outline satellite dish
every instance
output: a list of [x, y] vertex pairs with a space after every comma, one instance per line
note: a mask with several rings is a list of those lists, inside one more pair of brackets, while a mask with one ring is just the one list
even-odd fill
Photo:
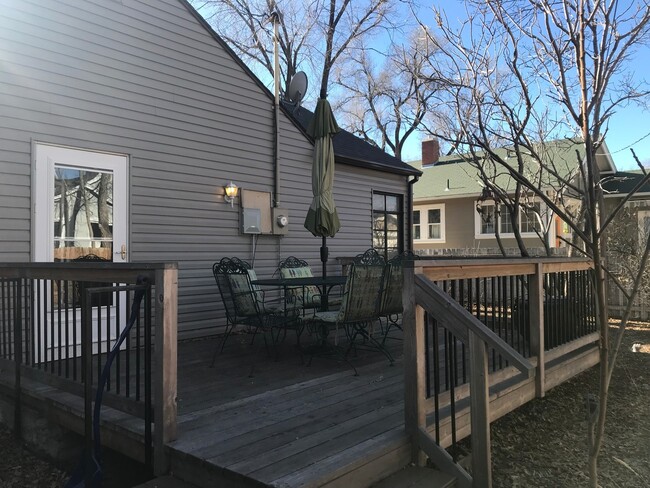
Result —
[[306, 74], [302, 71], [298, 71], [292, 78], [289, 84], [288, 92], [287, 94], [290, 101], [298, 106], [303, 98], [307, 90], [308, 84], [308, 80]]

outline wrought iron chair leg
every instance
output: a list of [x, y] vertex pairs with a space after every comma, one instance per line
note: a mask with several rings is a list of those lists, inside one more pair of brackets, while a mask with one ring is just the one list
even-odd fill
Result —
[[[394, 363], [394, 359], [388, 350], [384, 347], [383, 343], [381, 343], [374, 338], [363, 325], [357, 324], [354, 325], [355, 331], [353, 338], [356, 338], [359, 334], [366, 341], [373, 345], [365, 347], [372, 347], [377, 350], [381, 352], [386, 356], [389, 361], [392, 367]], [[349, 351], [355, 341], [351, 341], [348, 351]]]
[[[390, 331], [393, 326], [401, 331], [403, 331], [402, 327], [398, 324], [399, 315], [390, 315], [386, 316], [387, 326], [386, 331], [383, 336], [382, 345], [384, 345]], [[395, 338], [391, 337], [391, 339], [395, 339], [399, 340], [399, 338]], [[381, 324], [381, 318], [380, 321]]]
[[253, 331], [253, 334], [250, 343], [250, 345], [253, 345], [255, 338], [256, 335], [259, 329], [259, 326], [256, 326]]
[[216, 360], [217, 355], [222, 353], [226, 342], [230, 335], [234, 327], [234, 323], [233, 325], [226, 325], [226, 331], [220, 345], [218, 345], [215, 348], [210, 365], [210, 368], [214, 367]]

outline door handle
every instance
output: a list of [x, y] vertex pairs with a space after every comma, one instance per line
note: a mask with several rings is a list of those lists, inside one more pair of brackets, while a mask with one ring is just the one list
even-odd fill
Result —
[[122, 244], [121, 247], [120, 251], [115, 252], [114, 254], [118, 254], [120, 255], [122, 260], [125, 261], [126, 259], [126, 252], [127, 252], [126, 248], [126, 244]]

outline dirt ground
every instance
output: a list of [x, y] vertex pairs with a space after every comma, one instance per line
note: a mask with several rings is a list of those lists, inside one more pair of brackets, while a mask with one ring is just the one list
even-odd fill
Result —
[[[546, 397], [529, 403], [496, 422], [492, 426], [493, 456], [493, 479], [495, 488], [576, 488], [587, 486], [586, 409], [584, 397], [588, 393], [597, 393], [598, 371], [596, 367], [549, 391]], [[605, 438], [599, 462], [599, 484], [604, 488], [635, 488], [650, 487], [650, 323], [628, 325], [610, 389]]]
[[[545, 398], [533, 401], [494, 423], [492, 427], [493, 453], [493, 487], [499, 488], [579, 488], [587, 485], [586, 458], [586, 411], [584, 395], [597, 392], [597, 369], [593, 368], [572, 380], [551, 390]], [[600, 484], [602, 488], [635, 488], [650, 487], [650, 324], [633, 324], [626, 332], [618, 365], [612, 381], [605, 440], [599, 464]], [[66, 474], [15, 440], [10, 431], [0, 426], [0, 488], [59, 488], [68, 479]], [[128, 488], [129, 484], [123, 480], [114, 486]]]
[[29, 450], [16, 440], [10, 431], [0, 424], [0, 486], [4, 488], [61, 488], [67, 480], [66, 474], [41, 457]]

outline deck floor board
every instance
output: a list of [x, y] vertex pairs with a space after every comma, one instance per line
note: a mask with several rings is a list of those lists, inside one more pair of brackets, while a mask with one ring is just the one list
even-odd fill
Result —
[[[245, 335], [240, 340], [229, 341], [212, 369], [208, 367], [213, 349], [204, 343], [181, 344], [179, 348], [179, 396], [178, 439], [170, 444], [171, 455], [189, 455], [213, 466], [256, 479], [265, 484], [312, 470], [330, 457], [340, 458], [342, 452], [354, 452], [353, 447], [365, 440], [380, 437], [388, 431], [401, 428], [403, 424], [403, 369], [401, 365], [401, 341], [389, 341], [390, 352], [399, 359], [393, 367], [381, 353], [370, 351], [358, 351], [356, 358], [351, 354], [350, 359], [360, 372], [357, 377], [347, 362], [317, 357], [308, 366], [309, 358], [301, 356], [289, 339], [283, 344], [277, 359], [266, 354], [263, 347], [250, 346]], [[348, 464], [355, 460], [342, 456]], [[204, 357], [203, 363], [195, 359], [200, 355]], [[250, 364], [255, 364], [252, 377]]]
[[[230, 449], [236, 449], [240, 445], [246, 445], [252, 442], [260, 449], [265, 449], [265, 440], [270, 438], [272, 443], [284, 438], [293, 439], [320, 432], [321, 429], [326, 429], [337, 423], [373, 412], [393, 403], [400, 401], [399, 396], [402, 390], [402, 385], [398, 382], [393, 382], [390, 390], [374, 391], [367, 392], [364, 390], [355, 392], [353, 397], [348, 392], [344, 392], [337, 396], [322, 399], [322, 401], [305, 400], [303, 408], [297, 408], [290, 411], [279, 408], [274, 414], [271, 422], [265, 418], [260, 422], [255, 422], [255, 427], [235, 431], [233, 435], [226, 440]], [[214, 454], [221, 452], [217, 442], [191, 453], [203, 457], [204, 452], [210, 451]], [[265, 417], [266, 412], [253, 413], [253, 417]], [[364, 395], [364, 400], [359, 399], [358, 395]], [[374, 401], [373, 405], [368, 405], [368, 401]]]

